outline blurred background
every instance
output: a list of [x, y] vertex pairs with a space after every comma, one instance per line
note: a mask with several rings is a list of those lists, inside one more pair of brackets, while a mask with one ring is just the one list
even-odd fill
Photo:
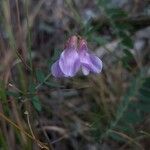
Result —
[[[41, 149], [58, 150], [150, 150], [150, 0], [144, 0], [77, 0], [1, 0], [0, 3], [0, 150], [37, 150]], [[85, 76], [79, 73], [76, 77], [70, 78], [63, 78], [57, 79], [50, 75], [50, 67], [59, 57], [60, 53], [63, 51], [66, 40], [73, 35], [78, 35], [86, 39], [89, 47], [103, 62], [103, 71], [99, 74], [92, 74]]]

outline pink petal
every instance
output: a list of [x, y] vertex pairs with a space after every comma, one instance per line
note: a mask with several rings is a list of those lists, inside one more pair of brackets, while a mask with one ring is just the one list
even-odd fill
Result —
[[64, 75], [59, 66], [59, 60], [58, 60], [52, 65], [51, 69], [52, 75], [56, 77], [63, 77]]
[[90, 71], [96, 73], [100, 73], [102, 70], [102, 62], [98, 57], [93, 54], [89, 54], [90, 56], [91, 63], [89, 63]]
[[76, 74], [80, 67], [80, 61], [79, 56], [76, 50], [77, 49], [71, 48], [69, 49], [67, 49], [63, 51], [60, 57], [59, 64], [60, 68], [65, 75], [65, 76], [69, 76], [72, 77]]
[[78, 41], [77, 36], [71, 36], [67, 41], [65, 45], [65, 49], [67, 49], [72, 48], [77, 49], [77, 39]]
[[93, 54], [89, 54], [88, 52], [83, 52], [81, 53], [80, 54], [80, 61], [82, 65], [83, 66], [87, 68], [90, 72], [96, 73], [100, 73], [102, 69], [102, 62], [98, 57]]
[[83, 65], [81, 66], [85, 68], [83, 70], [82, 68], [83, 74], [88, 74], [88, 70], [90, 72], [96, 73], [100, 73], [102, 69], [102, 62], [98, 57], [93, 54], [90, 53], [88, 47], [87, 48], [87, 43], [83, 38], [81, 41], [80, 39], [79, 47], [79, 51], [78, 49], [81, 64]]

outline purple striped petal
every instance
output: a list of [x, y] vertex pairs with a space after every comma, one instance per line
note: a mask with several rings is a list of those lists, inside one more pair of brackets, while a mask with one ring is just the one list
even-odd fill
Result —
[[[85, 53], [81, 55], [80, 54], [80, 59], [82, 66], [83, 66], [91, 72], [96, 73], [100, 73], [102, 69], [102, 61], [96, 56], [93, 54]], [[82, 72], [85, 74], [84, 72], [86, 71]]]
[[102, 69], [102, 62], [98, 57], [93, 54], [90, 54], [89, 52], [89, 48], [88, 50], [87, 44], [85, 40], [81, 40], [79, 46], [79, 53], [80, 61], [82, 65], [84, 68], [84, 70], [82, 67], [83, 74], [86, 74], [84, 75], [88, 74], [88, 71], [86, 70], [89, 70], [89, 72], [98, 73], [100, 73]]
[[93, 54], [90, 54], [90, 57], [91, 63], [89, 63], [90, 71], [96, 73], [100, 73], [102, 70], [102, 62], [98, 57]]
[[64, 77], [64, 75], [59, 66], [59, 60], [58, 60], [52, 65], [51, 69], [52, 75], [56, 77]]
[[79, 56], [76, 50], [77, 49], [74, 49], [70, 48], [72, 49], [67, 49], [63, 51], [61, 55], [59, 60], [59, 64], [60, 68], [65, 75], [69, 77], [69, 76], [72, 77], [76, 74], [80, 67], [80, 61]]

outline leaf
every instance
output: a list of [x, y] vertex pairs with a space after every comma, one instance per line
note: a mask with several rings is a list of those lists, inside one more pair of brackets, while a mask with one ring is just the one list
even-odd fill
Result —
[[36, 86], [32, 81], [29, 86], [29, 90], [30, 94], [33, 94], [32, 98], [31, 96], [31, 101], [35, 109], [40, 112], [42, 108], [41, 107], [41, 103], [38, 97], [39, 96], [34, 96], [34, 95], [36, 91]]
[[116, 19], [126, 17], [128, 16], [126, 12], [123, 10], [119, 8], [111, 8], [107, 9], [107, 12], [112, 19]]
[[124, 67], [124, 68], [129, 69], [131, 69], [132, 68], [130, 64], [132, 60], [133, 61], [134, 61], [134, 57], [132, 53], [129, 51], [131, 50], [125, 49], [123, 51], [125, 55], [126, 56], [123, 56], [121, 60]]
[[150, 103], [149, 105], [147, 104], [139, 103], [141, 104], [137, 105], [137, 109], [138, 109], [144, 112], [149, 113], [150, 113]]
[[131, 25], [127, 23], [117, 22], [116, 24], [115, 22], [115, 26], [118, 30], [122, 31], [123, 30], [131, 30], [132, 28], [132, 26]]
[[128, 36], [129, 37], [124, 37], [122, 40], [122, 44], [128, 48], [133, 48], [133, 44], [132, 39]]
[[125, 113], [122, 119], [129, 123], [133, 124], [138, 123], [141, 121], [142, 121], [141, 116], [141, 115], [134, 110], [135, 111], [129, 111]]
[[143, 83], [142, 86], [143, 87], [145, 87], [150, 88], [150, 77], [146, 77], [148, 78], [145, 78]]
[[134, 111], [137, 110], [141, 112], [150, 113], [150, 104], [140, 102], [134, 103], [133, 102], [130, 104], [130, 108], [134, 110]]
[[143, 102], [149, 103], [150, 101], [150, 78], [145, 78], [141, 88], [140, 87], [139, 94], [139, 99]]
[[139, 97], [140, 101], [146, 103], [150, 103], [150, 97], [142, 95], [139, 95]]
[[29, 89], [30, 94], [34, 94], [36, 91], [36, 85], [32, 82], [30, 82], [29, 86], [28, 90]]
[[133, 48], [133, 42], [130, 36], [131, 35], [129, 35], [126, 33], [122, 31], [121, 32], [120, 30], [119, 35], [121, 39], [121, 43], [127, 48]]
[[32, 103], [35, 109], [40, 112], [42, 110], [41, 103], [38, 97], [36, 96], [35, 95], [32, 99]]
[[150, 99], [150, 88], [142, 87], [139, 92], [140, 92], [140, 94], [146, 97], [149, 97]]
[[127, 56], [128, 60], [130, 60], [134, 59], [134, 57], [132, 53], [127, 49], [124, 49], [123, 51], [126, 56]]
[[36, 72], [36, 77], [39, 82], [43, 82], [45, 78], [45, 76], [43, 72], [41, 70], [37, 69]]
[[110, 0], [97, 0], [98, 5], [103, 5], [101, 6], [106, 7], [110, 2]]
[[101, 45], [101, 46], [106, 44], [108, 41], [107, 39], [103, 37], [104, 38], [97, 36], [99, 35], [93, 35], [92, 37], [92, 41], [97, 43], [97, 44]]
[[17, 98], [17, 96], [18, 98], [20, 94], [15, 92], [10, 91], [6, 91], [7, 96], [12, 96]]
[[127, 69], [131, 69], [130, 65], [129, 64], [128, 58], [124, 56], [121, 60], [122, 62], [123, 67]]

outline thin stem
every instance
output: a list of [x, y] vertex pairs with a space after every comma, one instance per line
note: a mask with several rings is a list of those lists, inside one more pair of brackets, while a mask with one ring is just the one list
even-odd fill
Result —
[[[26, 6], [26, 15], [27, 25], [28, 35], [29, 33], [27, 40], [28, 38], [28, 43], [29, 57], [30, 63], [31, 73], [34, 73], [33, 72], [33, 68], [32, 61], [31, 48], [31, 36], [29, 23], [29, 19], [28, 15], [29, 17], [28, 11], [29, 13], [28, 6], [28, 2], [30, 1], [26, 0], [25, 2]], [[32, 75], [33, 75], [34, 74], [32, 74]]]
[[41, 86], [48, 80], [51, 75], [52, 74], [48, 74], [45, 78], [43, 82], [42, 82], [38, 85], [37, 85], [35, 89], [39, 89], [40, 87]]
[[16, 124], [13, 122], [2, 113], [0, 111], [0, 116], [9, 123], [22, 132], [28, 137], [33, 140], [37, 142], [37, 144], [41, 147], [39, 148], [44, 148], [48, 150], [49, 150], [49, 148], [41, 143], [41, 142], [33, 137], [28, 133], [22, 129]]
[[29, 118], [29, 114], [26, 110], [24, 114], [27, 116], [27, 120], [30, 131], [33, 138], [36, 139], [31, 126]]

